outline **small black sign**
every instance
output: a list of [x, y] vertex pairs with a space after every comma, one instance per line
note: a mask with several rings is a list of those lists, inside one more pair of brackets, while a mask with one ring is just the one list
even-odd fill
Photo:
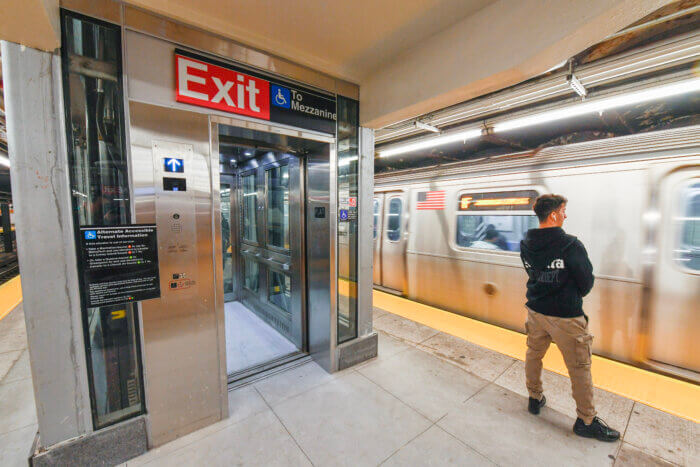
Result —
[[160, 297], [160, 286], [156, 226], [149, 224], [143, 225], [127, 225], [111, 227], [86, 226], [80, 228], [81, 266], [81, 287], [87, 308], [133, 302]]

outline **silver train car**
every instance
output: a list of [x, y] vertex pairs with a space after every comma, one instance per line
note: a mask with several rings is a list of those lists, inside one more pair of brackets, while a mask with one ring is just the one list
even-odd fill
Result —
[[566, 231], [582, 240], [594, 265], [595, 287], [584, 300], [584, 310], [589, 316], [597, 354], [695, 382], [700, 381], [700, 125], [542, 149], [537, 151], [466, 161], [432, 168], [414, 169], [375, 175], [374, 200], [374, 287], [402, 295], [410, 299], [524, 333], [526, 277], [519, 255], [519, 243], [528, 229], [538, 225], [531, 207], [533, 198], [543, 193], [557, 193], [568, 197]]

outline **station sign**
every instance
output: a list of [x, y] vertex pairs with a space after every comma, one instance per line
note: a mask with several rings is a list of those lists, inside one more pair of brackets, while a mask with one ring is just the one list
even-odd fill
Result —
[[459, 202], [459, 211], [527, 211], [531, 212], [535, 201], [539, 195], [537, 191], [533, 190], [520, 190], [516, 191], [497, 192], [479, 193], [465, 193], [460, 195]]
[[264, 74], [200, 56], [187, 51], [175, 49], [175, 87], [176, 101], [273, 122], [334, 134], [336, 130], [336, 103], [335, 98], [304, 87], [277, 79], [272, 79]]
[[80, 228], [80, 254], [81, 288], [87, 308], [133, 302], [160, 297], [160, 285], [156, 226], [152, 224], [139, 224], [108, 227], [96, 226], [85, 226]]

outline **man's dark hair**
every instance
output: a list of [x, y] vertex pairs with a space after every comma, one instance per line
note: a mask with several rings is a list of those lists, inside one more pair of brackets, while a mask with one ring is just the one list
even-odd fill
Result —
[[486, 240], [491, 240], [497, 238], [499, 235], [498, 231], [493, 228], [491, 229], [487, 229], [485, 233], [484, 238]]
[[557, 210], [569, 201], [566, 198], [560, 195], [552, 194], [545, 194], [538, 197], [535, 201], [533, 208], [540, 222], [544, 222], [552, 212]]

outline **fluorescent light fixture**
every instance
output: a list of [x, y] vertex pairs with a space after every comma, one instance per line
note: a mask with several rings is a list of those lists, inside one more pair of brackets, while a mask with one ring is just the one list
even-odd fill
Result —
[[414, 126], [418, 129], [420, 129], [428, 131], [435, 133], [440, 133], [440, 129], [434, 126], [430, 125], [424, 123], [419, 121], [414, 121]]
[[438, 146], [462, 140], [478, 138], [482, 134], [482, 130], [479, 128], [473, 128], [471, 129], [465, 130], [430, 138], [421, 139], [414, 142], [385, 149], [379, 151], [379, 157], [386, 157]]
[[571, 74], [566, 77], [569, 85], [579, 96], [584, 97], [587, 95], [587, 91], [585, 87], [578, 79], [574, 74]]
[[504, 121], [493, 125], [494, 132], [501, 132], [554, 121], [573, 117], [595, 112], [601, 112], [612, 108], [641, 103], [692, 92], [700, 91], [700, 77], [632, 92], [582, 103], [536, 114]]
[[7, 166], [5, 167], [10, 167], [10, 161], [9, 157], [2, 155], [0, 155], [0, 165]]

